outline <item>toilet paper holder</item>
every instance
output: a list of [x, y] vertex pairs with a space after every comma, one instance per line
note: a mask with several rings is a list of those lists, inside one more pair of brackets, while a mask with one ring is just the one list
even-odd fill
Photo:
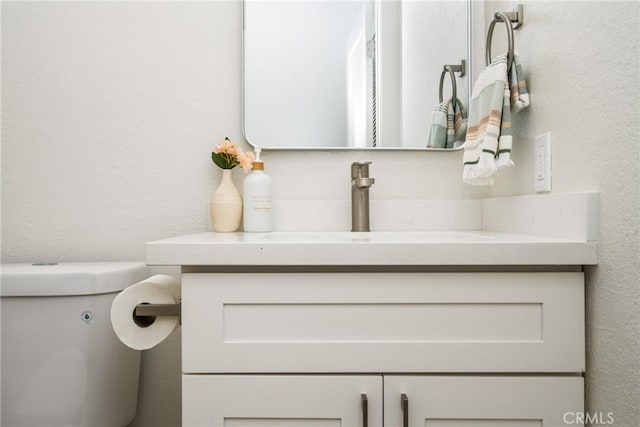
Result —
[[178, 317], [181, 324], [181, 302], [173, 304], [157, 304], [143, 303], [136, 305], [133, 316], [135, 323], [142, 327], [150, 326], [158, 316]]

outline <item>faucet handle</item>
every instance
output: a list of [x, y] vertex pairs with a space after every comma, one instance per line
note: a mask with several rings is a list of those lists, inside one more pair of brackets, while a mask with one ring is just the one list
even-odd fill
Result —
[[372, 162], [368, 161], [366, 162], [353, 162], [351, 165], [351, 179], [358, 178], [369, 178], [369, 166]]
[[353, 185], [354, 185], [358, 188], [364, 189], [365, 188], [370, 188], [375, 182], [376, 181], [372, 178], [352, 178]]

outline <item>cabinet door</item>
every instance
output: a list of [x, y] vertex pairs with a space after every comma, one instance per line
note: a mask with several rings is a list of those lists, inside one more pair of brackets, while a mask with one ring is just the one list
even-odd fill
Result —
[[573, 421], [576, 417], [570, 415], [583, 411], [583, 377], [537, 377], [399, 376], [384, 376], [384, 401], [385, 427], [419, 426], [426, 427], [544, 427], [563, 426], [567, 424], [564, 420], [565, 414], [569, 413], [567, 420]]
[[183, 375], [183, 426], [268, 427], [352, 427], [368, 426], [377, 427], [382, 426], [382, 376], [349, 376], [229, 375]]

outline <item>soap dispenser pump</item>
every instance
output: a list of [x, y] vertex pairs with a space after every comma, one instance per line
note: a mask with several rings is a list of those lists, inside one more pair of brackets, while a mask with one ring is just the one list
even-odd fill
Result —
[[243, 219], [243, 227], [245, 232], [268, 232], [272, 231], [272, 203], [271, 178], [264, 171], [264, 162], [260, 159], [261, 149], [257, 147], [255, 149], [255, 159], [252, 166], [252, 172], [245, 179], [243, 185], [243, 198], [244, 202]]

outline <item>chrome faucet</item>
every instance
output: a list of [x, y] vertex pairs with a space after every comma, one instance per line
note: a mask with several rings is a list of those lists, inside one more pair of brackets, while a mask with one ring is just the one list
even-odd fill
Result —
[[370, 231], [369, 218], [369, 188], [374, 184], [375, 180], [369, 177], [369, 166], [372, 162], [355, 162], [351, 164], [351, 184], [352, 206], [352, 231], [357, 232], [366, 232]]

